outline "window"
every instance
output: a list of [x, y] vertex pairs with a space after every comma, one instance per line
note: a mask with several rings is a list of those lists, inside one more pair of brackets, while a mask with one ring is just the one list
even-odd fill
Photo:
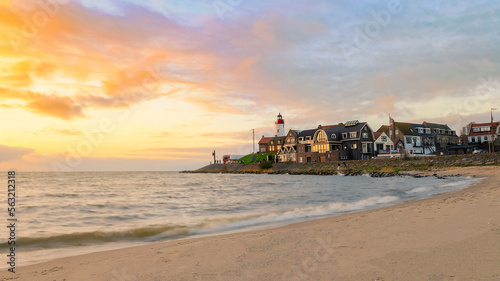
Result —
[[358, 144], [355, 143], [351, 144], [351, 149], [357, 149], [357, 145]]
[[412, 140], [412, 138], [408, 136], [406, 138], [406, 142], [407, 144], [411, 144]]
[[278, 144], [281, 144], [281, 142], [282, 141], [278, 140]]
[[368, 144], [364, 143], [362, 145], [362, 152], [364, 153], [368, 153], [368, 150], [367, 145]]
[[332, 139], [335, 139], [336, 138], [336, 134], [333, 133], [331, 136]]
[[418, 128], [418, 133], [421, 133], [419, 134], [423, 133], [423, 128]]
[[299, 141], [303, 141], [305, 139], [303, 137], [299, 137], [298, 139]]
[[351, 138], [356, 138], [357, 134], [356, 132], [351, 132], [349, 133], [350, 137]]
[[382, 142], [387, 142], [387, 137], [386, 136], [382, 136], [381, 138]]
[[368, 133], [367, 132], [363, 132], [362, 135], [363, 138], [368, 138]]
[[306, 136], [306, 140], [309, 140], [307, 141], [311, 140], [311, 136]]
[[426, 134], [431, 134], [431, 129], [430, 128], [426, 128], [425, 130]]
[[347, 133], [342, 133], [342, 138], [346, 139], [347, 137]]
[[326, 144], [317, 144], [319, 145], [314, 145], [312, 148], [312, 152], [324, 153], [328, 151], [328, 145]]
[[325, 132], [324, 131], [320, 131], [317, 136], [317, 140], [315, 141], [319, 142], [323, 142], [327, 141], [327, 136]]

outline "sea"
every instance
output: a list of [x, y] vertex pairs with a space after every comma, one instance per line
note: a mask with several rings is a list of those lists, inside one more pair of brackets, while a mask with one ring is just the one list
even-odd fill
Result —
[[[319, 218], [383, 207], [464, 188], [480, 180], [476, 178], [452, 177], [441, 179], [434, 177], [413, 178], [409, 177], [374, 178], [367, 176], [341, 176], [246, 174], [199, 174], [171, 172], [16, 172], [16, 267], [77, 255], [177, 239], [268, 228]], [[0, 253], [8, 253], [8, 229], [4, 227], [0, 234]], [[7, 200], [2, 200], [5, 207], [1, 215], [4, 222], [8, 226]], [[3, 254], [4, 262], [0, 262], [0, 268], [7, 269], [7, 256]], [[5, 187], [7, 187], [7, 173], [5, 173]]]

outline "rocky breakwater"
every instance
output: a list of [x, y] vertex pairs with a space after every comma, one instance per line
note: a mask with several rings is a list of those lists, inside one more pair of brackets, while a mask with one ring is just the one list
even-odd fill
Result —
[[435, 169], [450, 167], [457, 167], [491, 165], [500, 165], [500, 153], [482, 153], [484, 154], [422, 157], [404, 158], [383, 158], [366, 160], [344, 161], [320, 163], [274, 163], [270, 169], [261, 169], [258, 164], [212, 164], [193, 171], [183, 171], [189, 173], [257, 173], [280, 174], [288, 174], [292, 175], [297, 174], [326, 175], [342, 174], [349, 176], [354, 176], [368, 174], [373, 177], [381, 177], [407, 175], [407, 171], [428, 171]]

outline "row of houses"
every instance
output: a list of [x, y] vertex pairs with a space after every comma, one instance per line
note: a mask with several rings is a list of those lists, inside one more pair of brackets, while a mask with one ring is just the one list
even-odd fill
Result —
[[[450, 152], [458, 148], [464, 147], [459, 145], [460, 139], [456, 132], [447, 125], [427, 122], [420, 124], [414, 123], [396, 122], [390, 117], [390, 124], [381, 126], [377, 131], [373, 131], [367, 122], [350, 121], [333, 125], [320, 125], [315, 129], [299, 130], [290, 129], [285, 134], [283, 117], [279, 114], [276, 123], [276, 133], [274, 137], [262, 137], [258, 143], [260, 153], [276, 153], [277, 161], [282, 162], [292, 162], [303, 163], [369, 159], [373, 157], [396, 157], [404, 155], [417, 156], [428, 156], [442, 154], [458, 154]], [[494, 127], [488, 125], [488, 131], [485, 125], [471, 123], [469, 141], [474, 142], [491, 140], [492, 130], [496, 130], [496, 138], [500, 135], [498, 121]], [[459, 153], [466, 153], [464, 150]]]

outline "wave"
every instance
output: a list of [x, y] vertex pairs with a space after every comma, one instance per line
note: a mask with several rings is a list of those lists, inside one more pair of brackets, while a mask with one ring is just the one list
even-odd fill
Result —
[[[190, 235], [201, 234], [209, 234], [255, 226], [277, 223], [290, 222], [306, 218], [324, 216], [341, 213], [366, 209], [381, 204], [387, 204], [401, 199], [395, 196], [385, 196], [383, 197], [371, 197], [359, 201], [347, 203], [345, 202], [336, 202], [321, 206], [315, 206], [300, 208], [296, 208], [292, 210], [279, 213], [274, 213], [263, 215], [248, 215], [243, 217], [217, 218], [212, 218], [202, 223], [190, 227], [183, 225], [157, 225], [119, 231], [104, 231], [82, 232], [56, 235], [45, 237], [21, 237], [16, 240], [17, 245], [28, 250], [69, 247], [72, 246], [85, 246], [103, 243], [120, 242], [124, 241], [151, 242], [161, 240], [182, 238]], [[9, 247], [6, 242], [0, 244], [0, 248], [4, 249]]]
[[79, 197], [79, 194], [69, 193], [59, 193], [57, 194], [45, 194], [46, 197], [55, 197], [59, 198], [70, 197]]
[[222, 225], [205, 224], [203, 228], [195, 229], [191, 232], [194, 234], [205, 234], [231, 230], [248, 227], [292, 221], [313, 217], [320, 217], [330, 215], [367, 209], [376, 205], [385, 204], [400, 200], [400, 198], [395, 196], [374, 196], [359, 201], [346, 203], [347, 202], [339, 202], [331, 203], [326, 205], [300, 208], [295, 208], [294, 210], [281, 213], [273, 213], [261, 216], [255, 216], [233, 222], [226, 223]]
[[465, 185], [469, 184], [472, 181], [468, 180], [464, 180], [460, 181], [458, 181], [447, 183], [440, 186], [442, 187], [453, 187]]
[[[188, 228], [185, 226], [164, 226], [155, 226], [132, 229], [121, 231], [104, 231], [82, 232], [57, 235], [45, 237], [21, 237], [16, 240], [16, 244], [20, 247], [39, 248], [53, 248], [71, 246], [84, 246], [99, 243], [117, 242], [125, 240], [134, 241], [142, 241], [151, 239], [160, 234], [166, 237], [166, 233], [169, 233], [171, 237], [175, 238], [185, 236], [189, 234]], [[7, 248], [11, 246], [6, 243], [0, 244], [0, 248]]]
[[429, 191], [435, 188], [432, 186], [422, 186], [424, 187], [420, 187], [414, 188], [410, 190], [405, 192], [407, 194], [419, 193]]

